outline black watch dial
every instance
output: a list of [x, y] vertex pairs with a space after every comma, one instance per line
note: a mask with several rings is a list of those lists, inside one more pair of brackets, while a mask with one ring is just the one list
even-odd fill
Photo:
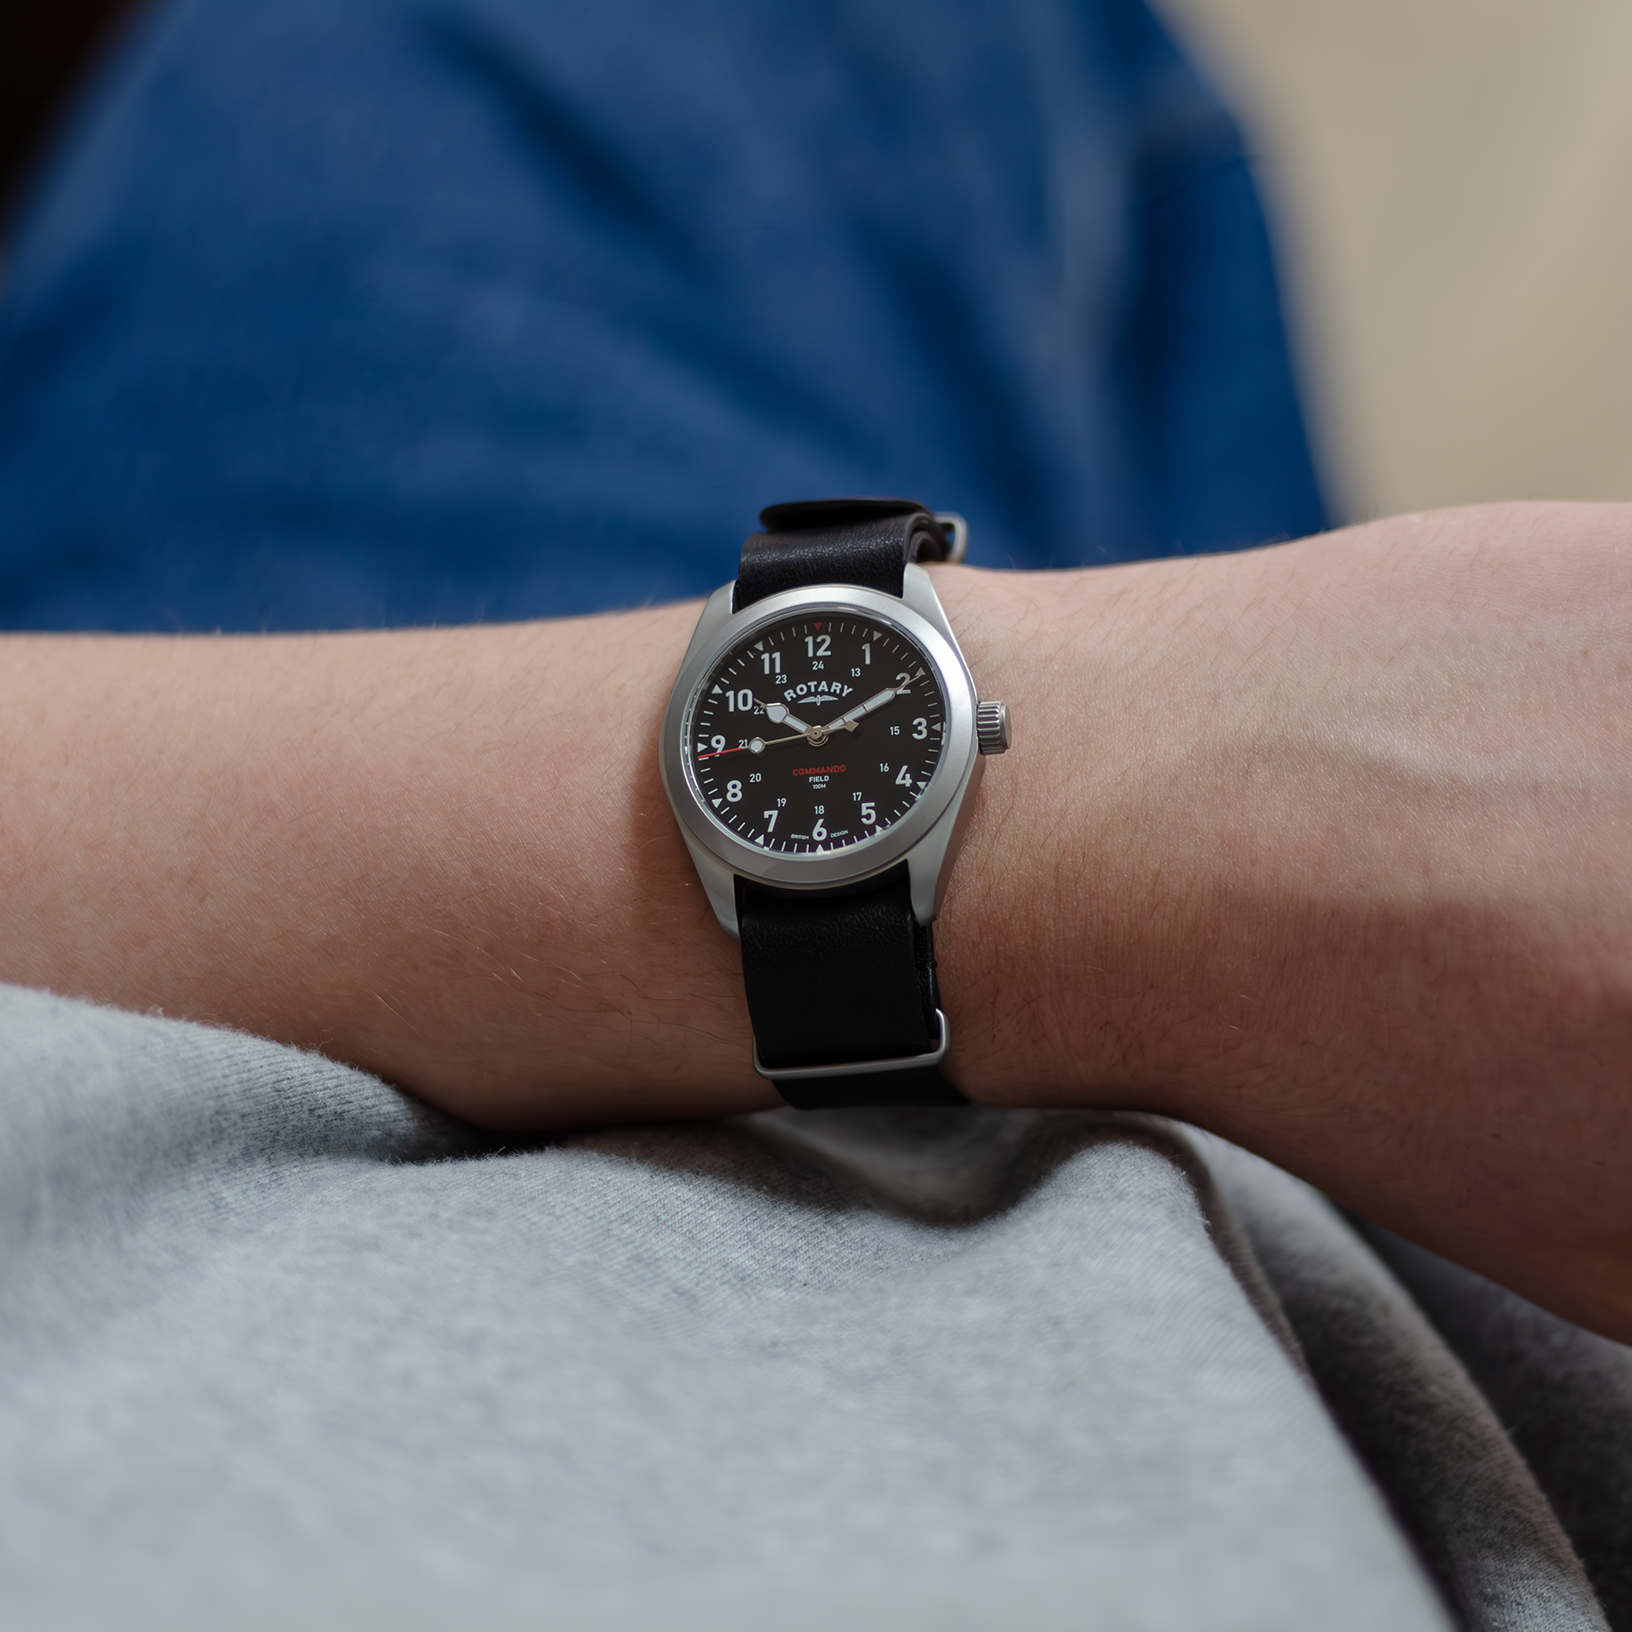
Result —
[[697, 792], [706, 808], [734, 835], [773, 853], [820, 854], [853, 845], [901, 821], [920, 799], [941, 756], [947, 710], [933, 668], [915, 642], [890, 625], [842, 614], [800, 616], [755, 633], [726, 654], [703, 680], [687, 727], [687, 747]]

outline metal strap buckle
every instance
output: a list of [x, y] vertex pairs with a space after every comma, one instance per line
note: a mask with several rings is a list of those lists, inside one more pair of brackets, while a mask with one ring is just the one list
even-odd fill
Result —
[[794, 1068], [767, 1068], [761, 1063], [756, 1040], [753, 1049], [753, 1065], [757, 1074], [771, 1082], [813, 1080], [876, 1074], [921, 1069], [938, 1066], [947, 1054], [950, 1038], [949, 1025], [943, 1011], [936, 1009], [935, 1014], [940, 1030], [940, 1040], [937, 1047], [923, 1054], [869, 1061]]

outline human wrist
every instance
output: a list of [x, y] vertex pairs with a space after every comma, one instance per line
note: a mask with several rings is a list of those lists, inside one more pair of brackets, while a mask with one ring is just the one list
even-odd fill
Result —
[[984, 782], [937, 931], [940, 979], [956, 1027], [952, 1068], [961, 1088], [975, 1098], [1003, 1102], [1101, 1103], [1125, 1077], [1126, 1049], [1143, 1045], [1107, 1022], [1120, 999], [1116, 971], [1124, 965], [1120, 904], [1104, 886], [1114, 873], [1105, 855], [1136, 836], [1117, 828], [1125, 811], [1131, 742], [1122, 722], [1125, 652], [1134, 645], [1127, 604], [1142, 592], [1140, 569], [1022, 574], [939, 567], [935, 581], [983, 693], [1005, 697], [1016, 736], [1007, 775]]
[[947, 902], [940, 941], [948, 1001], [964, 1018], [959, 1083], [977, 1097], [1013, 1103], [1112, 1104], [1174, 1113], [1252, 1147], [1374, 1218], [1602, 1330], [1632, 1331], [1625, 1278], [1624, 1113], [1632, 934], [1624, 863], [1632, 838], [1625, 652], [1632, 624], [1624, 567], [1632, 520], [1629, 508], [1533, 504], [1402, 518], [1251, 554], [985, 583], [981, 617], [961, 607], [958, 581], [941, 582], [975, 671], [1008, 694], [1017, 730], [1009, 800], [989, 786]]

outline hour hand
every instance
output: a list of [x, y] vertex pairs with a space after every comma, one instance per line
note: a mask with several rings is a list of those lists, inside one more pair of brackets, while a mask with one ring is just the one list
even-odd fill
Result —
[[812, 727], [792, 714], [783, 704], [773, 702], [765, 705], [766, 717], [774, 724], [786, 724], [798, 733], [807, 733]]

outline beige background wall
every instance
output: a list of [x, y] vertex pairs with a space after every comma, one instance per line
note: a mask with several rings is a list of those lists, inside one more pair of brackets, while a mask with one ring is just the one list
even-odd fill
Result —
[[1520, 497], [1632, 498], [1632, 0], [1156, 0], [1160, 9], [1235, 102], [1261, 155], [1309, 400], [1333, 497], [1354, 517], [1449, 503]]

